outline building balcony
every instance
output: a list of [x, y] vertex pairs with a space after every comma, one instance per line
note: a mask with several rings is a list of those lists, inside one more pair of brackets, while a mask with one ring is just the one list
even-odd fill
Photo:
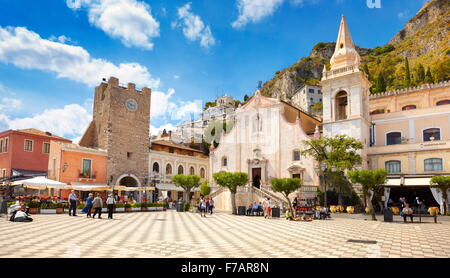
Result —
[[94, 174], [90, 173], [85, 173], [79, 172], [79, 180], [95, 180], [96, 178], [96, 171]]
[[418, 143], [408, 142], [402, 144], [373, 146], [368, 148], [367, 155], [387, 154], [402, 153], [410, 152], [429, 151], [439, 150], [450, 149], [450, 140], [441, 140], [437, 141], [422, 142]]

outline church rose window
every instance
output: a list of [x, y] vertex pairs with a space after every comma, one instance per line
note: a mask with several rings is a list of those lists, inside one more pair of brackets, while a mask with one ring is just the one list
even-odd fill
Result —
[[424, 142], [429, 141], [441, 140], [440, 135], [440, 128], [431, 128], [423, 131], [423, 138]]
[[391, 132], [386, 135], [387, 140], [386, 143], [388, 145], [392, 145], [401, 144], [401, 132]]

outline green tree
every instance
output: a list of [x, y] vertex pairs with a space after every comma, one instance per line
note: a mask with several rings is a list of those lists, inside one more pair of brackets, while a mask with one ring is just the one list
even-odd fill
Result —
[[443, 215], [446, 214], [449, 209], [447, 201], [448, 199], [448, 192], [450, 189], [450, 176], [434, 176], [433, 178], [432, 176], [430, 183], [431, 187], [438, 188], [442, 193], [442, 195], [444, 199], [444, 210]]
[[323, 109], [323, 103], [321, 102], [316, 102], [311, 108], [313, 113], [320, 114], [322, 113]]
[[235, 124], [231, 121], [221, 121], [217, 120], [209, 123], [207, 127], [205, 129], [203, 138], [204, 138], [205, 147], [208, 149], [213, 144], [215, 148], [219, 145], [220, 140], [224, 132], [229, 133], [232, 129], [234, 125]]
[[382, 73], [381, 71], [378, 76], [376, 81], [376, 85], [377, 93], [381, 93], [386, 91], [387, 86], [383, 71]]
[[172, 177], [172, 182], [176, 185], [183, 188], [184, 190], [184, 201], [185, 199], [189, 205], [190, 202], [190, 194], [191, 190], [199, 186], [200, 182], [200, 177], [196, 175], [187, 175], [179, 174]]
[[246, 94], [245, 94], [243, 99], [245, 103], [246, 102], [249, 100], [249, 96]]
[[326, 178], [329, 182], [330, 186], [330, 189], [334, 190], [336, 193], [338, 197], [338, 205], [343, 206], [344, 204], [343, 198], [345, 197], [349, 197], [352, 195], [353, 189], [352, 185], [348, 180], [345, 175], [346, 174], [342, 171], [338, 171], [334, 172], [327, 172], [326, 174]]
[[[357, 152], [363, 148], [363, 143], [354, 138], [343, 135], [339, 135], [329, 138], [322, 138], [307, 140], [303, 141], [304, 148], [301, 152], [302, 155], [312, 157], [319, 165], [319, 175], [321, 178], [321, 184], [324, 190], [324, 207], [328, 206], [326, 194], [330, 180], [326, 177], [330, 176], [329, 172], [335, 171], [342, 172], [353, 169], [357, 165], [361, 164], [362, 160], [361, 156]], [[326, 169], [322, 169], [322, 165], [326, 165]]]
[[239, 172], [234, 173], [226, 172], [219, 172], [213, 174], [213, 178], [216, 183], [217, 184], [222, 187], [227, 188], [230, 190], [231, 194], [232, 212], [233, 214], [237, 214], [236, 199], [237, 188], [241, 186], [243, 186], [247, 184], [249, 180], [248, 175], [247, 173]]
[[387, 180], [386, 178], [388, 173], [385, 169], [378, 169], [376, 170], [350, 170], [347, 174], [350, 180], [355, 184], [360, 184], [362, 187], [363, 194], [367, 204], [370, 212], [372, 216], [372, 220], [377, 221], [371, 198], [372, 192], [375, 194], [383, 187]]
[[434, 76], [435, 82], [436, 83], [438, 83], [444, 81], [450, 80], [450, 58], [449, 56], [445, 56], [445, 57], [441, 59], [436, 63], [432, 66], [432, 71]]
[[411, 76], [410, 72], [409, 61], [407, 57], [405, 59], [404, 66], [405, 70], [405, 74], [404, 87], [406, 88], [410, 87], [411, 83]]
[[208, 196], [211, 192], [211, 187], [207, 184], [209, 183], [208, 180], [205, 180], [200, 186], [200, 194], [204, 196]]
[[418, 85], [420, 85], [424, 83], [425, 82], [425, 78], [426, 72], [425, 74], [425, 69], [422, 64], [419, 63], [415, 68], [415, 83]]
[[429, 84], [434, 83], [434, 80], [431, 72], [430, 67], [428, 67], [426, 73], [425, 79], [425, 83]]
[[294, 192], [300, 188], [302, 183], [300, 179], [294, 178], [273, 178], [270, 180], [271, 188], [274, 192], [278, 192], [283, 194], [287, 201], [289, 205], [289, 208], [291, 212], [291, 215], [295, 215], [295, 214], [289, 195]]

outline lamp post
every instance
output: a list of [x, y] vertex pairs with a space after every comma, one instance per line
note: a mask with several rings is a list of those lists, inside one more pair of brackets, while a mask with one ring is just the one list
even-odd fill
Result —
[[152, 186], [154, 187], [154, 190], [152, 194], [152, 201], [153, 203], [157, 202], [158, 194], [157, 185], [160, 181], [158, 180], [159, 176], [159, 174], [155, 172], [153, 172], [150, 176]]
[[325, 162], [323, 162], [314, 169], [319, 172], [320, 180], [320, 185], [322, 185], [324, 189], [324, 207], [326, 208], [328, 207], [327, 198], [327, 186], [328, 184], [326, 178], [325, 172], [327, 172], [331, 170], [331, 172], [335, 172], [336, 170], [336, 166], [334, 165], [333, 164], [330, 168], [329, 165]]

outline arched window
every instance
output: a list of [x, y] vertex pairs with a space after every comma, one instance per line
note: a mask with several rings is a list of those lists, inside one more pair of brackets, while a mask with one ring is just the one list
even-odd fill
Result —
[[159, 173], [159, 165], [156, 161], [153, 165], [153, 172], [158, 173]]
[[189, 173], [191, 174], [189, 175], [195, 175], [195, 171], [194, 167], [190, 167]]
[[443, 160], [440, 158], [432, 158], [424, 160], [424, 171], [442, 171], [443, 169]]
[[370, 115], [384, 114], [385, 112], [385, 110], [383, 109], [378, 109], [376, 110], [375, 110], [371, 112], [370, 111]]
[[404, 111], [409, 110], [413, 110], [417, 108], [417, 106], [415, 105], [409, 105], [402, 107], [403, 112]]
[[337, 94], [335, 99], [336, 103], [336, 110], [335, 108], [336, 114], [336, 120], [343, 120], [347, 119], [348, 115], [348, 94], [344, 91], [342, 91]]
[[450, 104], [450, 99], [446, 100], [442, 100], [436, 103], [437, 106]]
[[293, 161], [300, 161], [300, 151], [298, 150], [294, 150], [293, 153]]
[[440, 128], [430, 128], [423, 131], [423, 138], [424, 142], [429, 141], [441, 140], [440, 133]]
[[184, 169], [182, 165], [179, 165], [178, 170], [178, 174], [184, 174]]
[[401, 144], [401, 132], [391, 132], [387, 134], [386, 135], [386, 145], [392, 145]]
[[399, 161], [388, 161], [386, 162], [385, 163], [385, 169], [386, 169], [388, 173], [400, 173], [401, 171], [401, 162]]
[[167, 164], [166, 167], [166, 175], [171, 175], [172, 173], [172, 165], [171, 164]]
[[205, 178], [206, 177], [206, 173], [204, 168], [201, 168], [200, 171], [200, 176], [201, 178]]
[[228, 162], [228, 160], [226, 156], [222, 158], [222, 166], [225, 167], [227, 166]]

